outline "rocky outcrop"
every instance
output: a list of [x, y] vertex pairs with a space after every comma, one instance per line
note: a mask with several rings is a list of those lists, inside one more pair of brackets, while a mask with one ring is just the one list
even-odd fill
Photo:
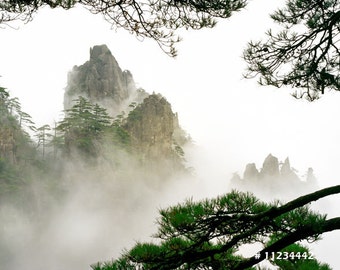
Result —
[[270, 154], [266, 157], [266, 158], [263, 163], [263, 166], [260, 172], [260, 177], [264, 178], [267, 177], [277, 177], [279, 174], [279, 164], [278, 159]]
[[136, 91], [136, 87], [131, 72], [127, 70], [122, 71], [113, 55], [106, 45], [99, 45], [90, 49], [90, 60], [80, 66], [75, 66], [68, 76], [68, 81], [64, 97], [64, 108], [69, 109], [72, 105], [72, 101], [80, 96], [87, 98], [92, 102], [101, 104], [111, 112], [116, 113], [120, 111], [127, 101]]
[[244, 172], [243, 177], [245, 179], [258, 179], [259, 175], [259, 173], [256, 167], [255, 163], [249, 163], [251, 164], [247, 164]]
[[16, 164], [17, 160], [15, 153], [16, 143], [14, 137], [14, 129], [5, 126], [1, 126], [0, 129], [0, 159], [8, 162], [12, 164]]
[[168, 169], [177, 169], [182, 167], [181, 159], [183, 154], [183, 152], [180, 146], [181, 143], [176, 141], [175, 132], [179, 130], [177, 114], [173, 113], [170, 103], [165, 98], [158, 94], [153, 94], [144, 99], [144, 101], [133, 110], [129, 114], [123, 127], [129, 133], [132, 148], [138, 153], [143, 163], [154, 164], [159, 164], [160, 162], [167, 165]]
[[114, 117], [114, 124], [118, 133], [115, 140], [128, 147], [130, 152], [137, 156], [141, 164], [150, 166], [168, 168], [167, 171], [172, 170], [176, 170], [183, 167], [184, 153], [181, 146], [188, 141], [188, 136], [180, 127], [177, 114], [172, 111], [170, 103], [165, 98], [158, 94], [149, 94], [141, 88], [137, 90], [131, 72], [127, 71], [122, 71], [117, 62], [106, 45], [101, 45], [90, 48], [90, 60], [80, 66], [75, 66], [68, 76], [68, 84], [65, 91], [64, 106], [67, 111], [72, 105], [72, 100], [76, 99], [80, 96], [84, 97], [92, 103], [97, 103], [106, 109], [111, 116]]
[[270, 154], [264, 160], [262, 168], [259, 171], [256, 167], [255, 163], [250, 163], [246, 165], [245, 170], [243, 174], [243, 178], [237, 175], [234, 175], [231, 180], [231, 187], [253, 192], [260, 196], [268, 198], [290, 198], [317, 189], [317, 182], [313, 173], [313, 169], [309, 168], [306, 176], [306, 180], [302, 181], [291, 166], [288, 156], [284, 162], [279, 162], [277, 157]]
[[34, 160], [36, 153], [36, 149], [32, 145], [29, 139], [28, 134], [20, 125], [16, 119], [13, 115], [8, 114], [0, 116], [0, 161], [13, 165], [19, 165], [26, 164]]
[[298, 176], [295, 171], [291, 168], [289, 158], [287, 157], [284, 162], [281, 166], [280, 172], [281, 178], [284, 178], [288, 182], [294, 183], [300, 181], [299, 177]]

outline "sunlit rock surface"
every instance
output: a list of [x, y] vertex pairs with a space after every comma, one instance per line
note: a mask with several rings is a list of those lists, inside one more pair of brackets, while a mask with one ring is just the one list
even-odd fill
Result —
[[157, 163], [161, 162], [169, 168], [167, 169], [179, 169], [181, 166], [181, 158], [183, 154], [180, 146], [175, 137], [175, 130], [178, 138], [179, 130], [177, 115], [172, 110], [170, 103], [161, 95], [153, 94], [146, 98], [145, 98], [143, 102], [132, 111], [130, 113], [126, 120], [124, 127], [130, 135], [132, 147], [138, 152], [142, 161], [157, 161]]

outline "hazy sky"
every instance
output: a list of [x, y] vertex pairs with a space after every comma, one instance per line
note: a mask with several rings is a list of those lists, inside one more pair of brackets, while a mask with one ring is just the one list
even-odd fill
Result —
[[268, 14], [276, 8], [281, 1], [271, 1], [260, 0], [251, 2], [246, 9], [233, 15], [231, 19], [219, 23], [216, 28], [198, 31], [182, 32], [183, 41], [178, 45], [179, 55], [176, 59], [170, 58], [161, 51], [156, 43], [150, 40], [139, 41], [133, 36], [123, 30], [113, 31], [100, 15], [93, 15], [81, 7], [69, 11], [44, 9], [38, 12], [31, 23], [20, 26], [19, 31], [9, 28], [1, 29], [0, 60], [0, 84], [8, 88], [13, 96], [18, 96], [25, 111], [31, 114], [38, 125], [49, 123], [60, 119], [63, 95], [68, 73], [74, 65], [80, 65], [89, 59], [89, 47], [106, 43], [122, 68], [131, 70], [138, 85], [150, 92], [154, 91], [162, 94], [171, 102], [174, 110], [178, 112], [181, 124], [192, 136], [197, 143], [221, 158], [220, 161], [235, 170], [243, 168], [245, 162], [256, 161], [259, 167], [266, 155], [272, 153], [282, 160], [288, 155], [291, 159], [291, 164], [303, 172], [311, 165], [317, 175], [321, 175], [326, 186], [340, 176], [337, 170], [339, 151], [338, 141], [340, 130], [338, 123], [340, 106], [337, 106], [340, 96], [333, 93], [325, 95], [321, 100], [311, 103], [291, 98], [289, 89], [276, 89], [268, 87], [259, 87], [255, 80], [242, 79], [245, 64], [241, 58], [243, 50], [250, 39], [260, 39], [272, 24]]
[[[186, 32], [182, 31], [183, 40], [177, 47], [180, 55], [175, 59], [170, 58], [161, 51], [156, 43], [150, 40], [139, 41], [133, 36], [123, 30], [113, 31], [100, 15], [93, 15], [80, 7], [68, 11], [44, 9], [38, 12], [33, 21], [15, 30], [10, 28], [0, 29], [1, 40], [0, 45], [0, 85], [7, 88], [13, 96], [19, 97], [25, 111], [30, 114], [38, 125], [60, 120], [63, 95], [68, 73], [74, 65], [80, 65], [89, 59], [89, 48], [95, 45], [107, 44], [122, 69], [130, 69], [137, 84], [150, 92], [155, 91], [164, 95], [179, 114], [180, 123], [201, 148], [206, 165], [213, 169], [217, 176], [228, 180], [233, 172], [237, 171], [241, 173], [247, 162], [255, 162], [260, 168], [265, 157], [270, 153], [282, 160], [289, 156], [292, 164], [302, 176], [308, 167], [313, 167], [322, 187], [336, 183], [340, 176], [338, 165], [340, 158], [340, 129], [339, 125], [340, 109], [340, 95], [336, 93], [328, 93], [318, 101], [312, 103], [302, 100], [296, 100], [290, 96], [290, 89], [280, 89], [258, 86], [255, 80], [245, 80], [242, 76], [246, 66], [241, 57], [248, 40], [262, 38], [265, 32], [272, 24], [268, 14], [284, 1], [257, 0], [251, 2], [245, 10], [235, 14], [228, 20], [221, 22], [213, 29]], [[206, 170], [198, 167], [199, 174]]]

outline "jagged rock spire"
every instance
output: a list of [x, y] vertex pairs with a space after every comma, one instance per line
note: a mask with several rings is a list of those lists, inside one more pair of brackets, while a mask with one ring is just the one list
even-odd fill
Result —
[[234, 189], [236, 187], [242, 190], [247, 190], [268, 198], [283, 197], [293, 197], [300, 195], [317, 188], [317, 181], [313, 173], [313, 169], [309, 167], [307, 174], [307, 181], [302, 181], [291, 166], [288, 156], [283, 163], [279, 163], [278, 158], [270, 154], [265, 158], [261, 171], [257, 170], [255, 163], [251, 163], [247, 164], [242, 178], [233, 176], [231, 180], [231, 185]]
[[99, 45], [90, 49], [90, 60], [80, 66], [75, 66], [68, 76], [68, 84], [65, 92], [64, 105], [65, 109], [69, 109], [73, 105], [71, 101], [81, 96], [87, 99], [92, 103], [97, 103], [106, 109], [111, 116], [115, 119], [116, 128], [119, 135], [125, 137], [126, 146], [131, 154], [133, 153], [147, 170], [161, 173], [169, 175], [176, 171], [184, 170], [184, 152], [181, 146], [188, 142], [185, 132], [180, 128], [178, 121], [178, 116], [172, 111], [170, 103], [162, 96], [158, 94], [154, 94], [150, 95], [141, 88], [137, 89], [130, 71], [122, 71], [117, 62], [106, 45]]
[[279, 175], [279, 163], [277, 157], [276, 157], [271, 154], [269, 154], [264, 161], [263, 166], [260, 173], [264, 176], [275, 176]]
[[244, 179], [257, 179], [259, 175], [259, 173], [256, 167], [255, 163], [249, 163], [248, 165], [247, 163], [243, 176]]
[[117, 107], [116, 111], [120, 110], [119, 105], [123, 104], [136, 90], [136, 86], [131, 73], [128, 71], [122, 71], [116, 60], [106, 45], [97, 45], [90, 49], [90, 60], [80, 66], [75, 66], [69, 74], [64, 99], [64, 108], [69, 109], [72, 105], [72, 101], [80, 96], [87, 98], [92, 102], [95, 102], [103, 105], [106, 107]]

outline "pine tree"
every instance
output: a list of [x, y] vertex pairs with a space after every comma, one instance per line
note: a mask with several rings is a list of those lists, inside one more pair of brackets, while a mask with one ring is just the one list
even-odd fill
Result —
[[99, 151], [99, 147], [105, 133], [109, 128], [111, 124], [111, 118], [105, 109], [96, 104], [92, 104], [86, 99], [82, 97], [79, 97], [72, 108], [65, 111], [65, 118], [57, 125], [56, 129], [62, 133], [64, 139], [66, 152], [70, 153], [74, 148], [84, 153], [94, 155]]
[[[207, 269], [232, 270], [254, 269], [256, 264], [266, 259], [286, 270], [294, 269], [307, 270], [318, 269], [329, 270], [329, 266], [311, 258], [308, 249], [295, 243], [301, 240], [317, 241], [323, 233], [340, 229], [340, 217], [327, 219], [326, 215], [320, 214], [311, 210], [309, 204], [312, 202], [327, 196], [340, 193], [340, 185], [320, 190], [297, 198], [287, 203], [280, 202], [266, 203], [262, 202], [252, 194], [234, 191], [213, 199], [208, 199], [196, 202], [191, 199], [183, 203], [160, 210], [160, 216], [157, 221], [159, 227], [158, 231], [154, 236], [159, 240], [155, 243], [138, 243], [130, 250], [124, 252], [121, 258], [111, 262], [93, 265], [94, 270], [141, 269], [156, 270]], [[243, 244], [262, 244], [262, 249], [253, 256], [246, 258], [236, 253]], [[287, 262], [281, 262], [278, 256], [287, 256]]]
[[45, 156], [46, 148], [49, 144], [50, 143], [49, 139], [50, 140], [52, 136], [49, 132], [51, 129], [52, 128], [48, 125], [46, 124], [36, 129], [36, 133], [37, 132], [35, 136], [37, 137], [37, 147], [41, 147], [42, 151], [42, 158], [45, 159]]

